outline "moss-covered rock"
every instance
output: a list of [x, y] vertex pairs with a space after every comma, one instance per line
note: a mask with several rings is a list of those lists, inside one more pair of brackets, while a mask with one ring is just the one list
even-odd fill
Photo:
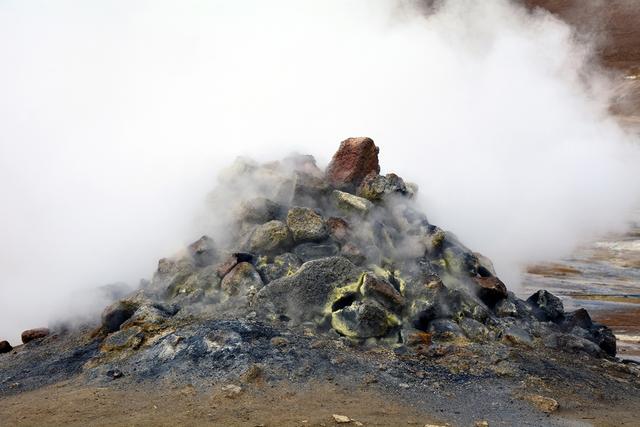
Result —
[[342, 335], [353, 338], [362, 338], [381, 337], [387, 334], [390, 329], [399, 324], [399, 320], [395, 316], [373, 301], [358, 301], [348, 306], [333, 312], [331, 319], [331, 324], [334, 329]]
[[379, 201], [392, 194], [403, 195], [407, 195], [408, 193], [407, 188], [403, 180], [395, 174], [391, 173], [384, 176], [383, 175], [371, 174], [364, 179], [358, 188], [357, 195], [372, 201]]
[[293, 239], [297, 242], [320, 241], [328, 237], [328, 230], [324, 220], [321, 215], [314, 210], [309, 208], [299, 207], [294, 207], [289, 210], [287, 216], [287, 225], [292, 235]]
[[265, 284], [277, 279], [295, 274], [302, 264], [299, 258], [295, 255], [291, 253], [286, 253], [277, 256], [270, 262], [266, 256], [260, 259], [256, 267]]
[[365, 215], [373, 208], [373, 204], [368, 200], [343, 191], [333, 190], [332, 197], [336, 207], [346, 213], [351, 214]]
[[132, 350], [138, 348], [141, 344], [144, 338], [143, 329], [137, 326], [132, 326], [134, 327], [115, 332], [106, 337], [101, 346], [101, 351], [106, 352], [119, 351], [127, 349], [131, 349]]
[[381, 279], [367, 272], [364, 276], [360, 291], [364, 297], [374, 299], [383, 306], [388, 309], [397, 312], [401, 311], [405, 303], [405, 299], [399, 291], [391, 284], [387, 280]]
[[281, 221], [273, 220], [259, 226], [254, 230], [249, 240], [249, 250], [253, 252], [262, 253], [273, 253], [286, 250], [291, 246], [292, 240], [291, 234], [287, 226]]
[[243, 262], [238, 264], [222, 279], [221, 288], [227, 295], [238, 295], [241, 291], [253, 288], [258, 289], [262, 287], [263, 283], [261, 277], [251, 263]]
[[323, 317], [331, 296], [339, 289], [357, 283], [363, 271], [346, 259], [341, 257], [331, 257], [307, 262], [293, 275], [274, 280], [257, 293], [254, 305], [264, 307], [276, 314], [284, 314], [291, 318], [302, 320], [311, 320], [318, 317]]

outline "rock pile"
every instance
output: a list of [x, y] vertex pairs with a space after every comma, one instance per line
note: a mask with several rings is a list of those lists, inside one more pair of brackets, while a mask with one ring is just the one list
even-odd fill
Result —
[[[540, 346], [602, 356], [616, 354], [616, 338], [608, 327], [593, 322], [584, 308], [566, 314], [561, 300], [543, 289], [523, 301], [507, 290], [487, 258], [467, 248], [453, 234], [432, 225], [414, 202], [418, 187], [392, 173], [380, 175], [379, 150], [371, 138], [350, 138], [342, 142], [324, 173], [311, 155], [294, 155], [277, 162], [262, 164], [240, 158], [219, 176], [219, 186], [210, 196], [218, 243], [206, 234], [175, 256], [161, 259], [153, 278], [132, 295], [104, 309], [100, 330], [102, 353], [133, 350], [156, 341], [172, 329], [168, 324], [179, 313], [185, 313], [181, 322], [188, 321], [194, 307], [233, 308], [233, 315], [272, 321], [313, 324], [319, 332], [332, 330], [350, 340], [398, 346], [428, 345], [441, 341], [496, 343], [528, 347]], [[22, 332], [23, 344], [50, 336], [49, 328], [38, 328]], [[0, 341], [0, 354], [14, 350], [8, 341]], [[168, 345], [177, 347], [182, 338], [175, 335]], [[175, 350], [163, 349], [165, 355]]]
[[[260, 318], [316, 325], [319, 331], [332, 329], [340, 335], [358, 341], [370, 341], [393, 346], [456, 340], [534, 347], [539, 346], [585, 352], [597, 356], [616, 355], [615, 337], [607, 327], [594, 323], [584, 309], [566, 314], [561, 301], [543, 289], [524, 301], [508, 291], [487, 258], [467, 248], [452, 234], [430, 223], [414, 201], [418, 188], [392, 173], [381, 176], [378, 158], [379, 149], [370, 138], [352, 138], [344, 140], [324, 173], [311, 156], [295, 155], [276, 163], [258, 164], [242, 158], [221, 175], [219, 188], [211, 194], [212, 206], [232, 212], [223, 227], [226, 233], [213, 239], [204, 235], [178, 255], [160, 260], [156, 274], [141, 292], [108, 308], [103, 315], [103, 332], [109, 335], [102, 348], [139, 347], [146, 334], [181, 310], [192, 306], [234, 302]], [[229, 210], [229, 194], [237, 206]]]

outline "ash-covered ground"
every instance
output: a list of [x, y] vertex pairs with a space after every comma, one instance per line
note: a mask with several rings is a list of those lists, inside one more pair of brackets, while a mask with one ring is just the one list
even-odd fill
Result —
[[[378, 148], [370, 138], [351, 138], [343, 141], [325, 172], [319, 168], [312, 156], [296, 155], [266, 165], [242, 158], [221, 174], [218, 187], [209, 195], [212, 236], [203, 236], [181, 252], [160, 260], [152, 280], [105, 309], [100, 324], [25, 331], [23, 346], [0, 345], [0, 408], [7, 409], [17, 396], [31, 397], [36, 389], [62, 382], [77, 388], [94, 387], [122, 390], [192, 387], [198, 393], [223, 392], [230, 406], [243, 396], [274, 387], [303, 391], [315, 384], [333, 384], [346, 394], [367, 390], [424, 415], [424, 422], [458, 425], [577, 425], [633, 422], [633, 409], [640, 400], [640, 367], [616, 357], [616, 339], [610, 329], [593, 321], [585, 309], [566, 312], [560, 299], [542, 289], [525, 300], [517, 298], [498, 277], [489, 259], [463, 245], [455, 235], [430, 223], [414, 202], [418, 188], [395, 174], [380, 175]], [[204, 419], [194, 418], [193, 424], [260, 425], [260, 414], [243, 413], [231, 419], [211, 410]], [[347, 424], [395, 425], [383, 415], [369, 419], [335, 418], [328, 407], [327, 419], [312, 420], [320, 425]], [[277, 425], [299, 425], [302, 419], [274, 403], [273, 410], [282, 416], [268, 419]], [[42, 424], [47, 419], [7, 411], [9, 423]]]

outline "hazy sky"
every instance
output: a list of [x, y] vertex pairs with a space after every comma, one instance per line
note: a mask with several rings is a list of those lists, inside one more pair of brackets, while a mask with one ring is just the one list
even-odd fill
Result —
[[380, 145], [383, 171], [393, 171], [420, 185], [423, 205], [431, 221], [454, 231], [470, 246], [493, 258], [500, 274], [515, 288], [518, 269], [523, 263], [562, 255], [582, 240], [623, 225], [639, 194], [637, 143], [607, 115], [609, 79], [591, 67], [588, 46], [576, 44], [568, 27], [545, 14], [530, 15], [505, 0], [448, 2], [437, 14], [424, 17], [406, 2], [373, 0], [281, 1], [0, 1], [0, 8], [0, 338], [16, 339], [20, 330], [47, 324], [51, 319], [97, 310], [101, 303], [78, 291], [121, 280], [133, 283], [152, 274], [157, 261], [203, 233], [194, 221], [219, 168], [240, 154], [262, 159], [277, 158], [293, 150], [314, 154], [322, 163], [328, 160], [342, 138], [369, 135]]

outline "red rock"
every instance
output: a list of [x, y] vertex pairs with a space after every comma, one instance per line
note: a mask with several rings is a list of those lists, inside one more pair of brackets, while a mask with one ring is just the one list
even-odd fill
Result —
[[13, 348], [8, 341], [0, 341], [0, 354], [10, 352]]
[[495, 276], [489, 277], [477, 277], [473, 279], [479, 287], [479, 297], [486, 303], [491, 304], [507, 297], [507, 289], [503, 282]]
[[344, 219], [336, 217], [331, 217], [326, 221], [329, 232], [331, 237], [335, 240], [339, 242], [344, 242], [349, 236], [349, 225]]
[[365, 137], [359, 137], [357, 138], [350, 138], [341, 142], [340, 147], [333, 157], [327, 168], [326, 173], [327, 179], [334, 187], [342, 189], [355, 189], [363, 180], [368, 175], [372, 173], [378, 174], [380, 170], [378, 157], [379, 149], [374, 143], [372, 139]]
[[29, 342], [34, 340], [44, 338], [50, 334], [49, 328], [35, 328], [37, 329], [32, 329], [22, 332], [21, 337], [23, 343], [25, 344]]

